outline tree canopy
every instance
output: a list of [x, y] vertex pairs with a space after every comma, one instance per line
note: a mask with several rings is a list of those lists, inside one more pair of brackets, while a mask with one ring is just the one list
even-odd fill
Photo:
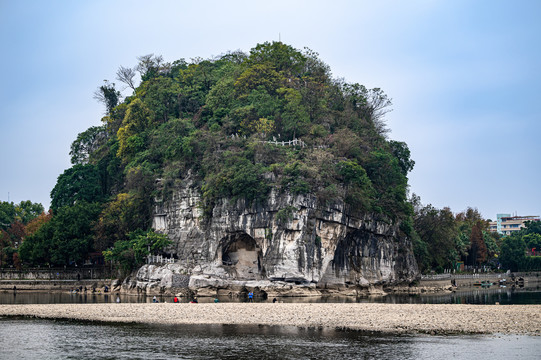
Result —
[[[54, 218], [28, 239], [29, 243], [44, 244], [48, 241], [68, 242], [58, 227], [79, 228], [80, 234], [70, 239], [80, 244], [74, 248], [101, 251], [131, 244], [129, 234], [150, 229], [154, 198], [167, 198], [173, 187], [190, 174], [201, 191], [204, 216], [211, 217], [213, 207], [221, 198], [244, 199], [248, 202], [265, 202], [270, 189], [295, 194], [312, 194], [323, 204], [334, 201], [344, 201], [349, 215], [374, 214], [385, 221], [397, 224], [411, 220], [412, 208], [407, 199], [407, 175], [414, 165], [406, 143], [389, 140], [384, 117], [391, 107], [391, 99], [379, 88], [369, 89], [359, 84], [348, 84], [342, 79], [332, 79], [330, 69], [311, 49], [299, 50], [281, 42], [267, 42], [257, 45], [247, 53], [236, 51], [208, 59], [196, 58], [166, 62], [162, 56], [152, 54], [141, 56], [134, 67], [119, 66], [116, 76], [132, 93], [123, 99], [113, 82], [105, 81], [96, 91], [95, 98], [106, 106], [101, 126], [92, 127], [80, 134], [71, 146], [72, 167], [61, 174], [51, 194]], [[29, 262], [49, 261], [59, 264], [80, 259], [80, 255], [44, 255], [43, 251], [59, 248], [50, 244], [31, 251], [25, 248], [22, 253]], [[87, 225], [69, 223], [65, 217], [71, 211], [80, 212]]]

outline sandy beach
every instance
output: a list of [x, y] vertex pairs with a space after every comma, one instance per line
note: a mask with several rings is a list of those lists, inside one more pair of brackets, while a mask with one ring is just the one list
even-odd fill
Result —
[[224, 324], [275, 325], [319, 328], [324, 327], [390, 333], [460, 334], [464, 333], [541, 335], [541, 305], [458, 305], [436, 304], [332, 304], [251, 303], [185, 304], [164, 303], [140, 304], [124, 304], [44, 304], [22, 305], [0, 305], [0, 316], [24, 316], [48, 319], [65, 319], [106, 322], [123, 322], [165, 324]]

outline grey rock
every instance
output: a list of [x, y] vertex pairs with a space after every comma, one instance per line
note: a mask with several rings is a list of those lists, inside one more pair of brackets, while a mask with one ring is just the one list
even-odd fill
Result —
[[[358, 295], [372, 292], [383, 287], [410, 283], [418, 278], [419, 274], [412, 250], [411, 241], [399, 232], [399, 224], [390, 224], [376, 214], [366, 214], [362, 217], [349, 216], [344, 203], [336, 202], [330, 205], [321, 205], [314, 196], [293, 195], [272, 190], [265, 204], [250, 204], [243, 200], [220, 199], [215, 206], [209, 219], [204, 218], [200, 206], [201, 194], [189, 177], [172, 194], [171, 198], [157, 202], [153, 224], [154, 230], [167, 234], [174, 244], [165, 250], [166, 256], [176, 258], [175, 264], [158, 265], [151, 264], [141, 267], [125, 286], [140, 292], [153, 293], [170, 289], [187, 288], [200, 295], [237, 294], [244, 288], [257, 288], [271, 295], [319, 295], [338, 292], [350, 295]], [[289, 212], [285, 220], [283, 212]]]

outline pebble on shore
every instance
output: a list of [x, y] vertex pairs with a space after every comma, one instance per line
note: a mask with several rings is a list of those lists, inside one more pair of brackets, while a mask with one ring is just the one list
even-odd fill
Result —
[[442, 304], [387, 304], [365, 303], [360, 304], [314, 303], [303, 304], [287, 303], [221, 303], [187, 304], [161, 303], [156, 304], [123, 303], [119, 304], [43, 304], [21, 305], [0, 305], [0, 316], [28, 316], [50, 319], [66, 319], [111, 322], [153, 323], [164, 324], [225, 324], [274, 325], [321, 328], [325, 327], [387, 333], [468, 334], [518, 334], [541, 335], [541, 305], [464, 305]]

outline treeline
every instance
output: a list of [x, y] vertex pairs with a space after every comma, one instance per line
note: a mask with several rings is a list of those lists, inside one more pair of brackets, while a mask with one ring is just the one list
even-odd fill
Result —
[[504, 267], [513, 271], [524, 271], [541, 270], [541, 246], [541, 222], [537, 221], [528, 221], [525, 228], [523, 228], [518, 232], [512, 235], [505, 237], [502, 243], [500, 261]]
[[51, 213], [46, 214], [42, 205], [38, 203], [33, 203], [30, 201], [22, 201], [18, 204], [2, 201], [0, 204], [0, 267], [10, 267], [21, 268], [21, 263], [18, 251], [19, 246], [27, 236], [34, 234], [41, 226], [51, 218]]
[[[410, 234], [413, 210], [407, 199], [407, 174], [414, 166], [406, 143], [388, 140], [384, 117], [392, 102], [380, 88], [373, 89], [332, 78], [330, 70], [313, 51], [296, 49], [280, 42], [258, 44], [248, 53], [237, 51], [209, 59], [178, 60], [170, 63], [155, 55], [142, 56], [135, 67], [119, 67], [116, 77], [131, 95], [124, 97], [113, 82], [106, 81], [96, 90], [95, 98], [104, 104], [105, 112], [101, 125], [92, 127], [78, 135], [70, 150], [72, 166], [60, 175], [51, 193], [52, 218], [35, 233], [25, 238], [19, 253], [25, 264], [79, 264], [91, 252], [103, 253], [128, 267], [141, 262], [142, 242], [152, 243], [154, 236], [149, 234], [155, 198], [167, 199], [174, 188], [189, 176], [199, 188], [202, 196], [203, 221], [210, 218], [215, 205], [221, 198], [244, 199], [249, 203], [265, 202], [271, 188], [292, 194], [315, 194], [322, 205], [342, 200], [352, 215], [374, 214], [383, 221], [400, 224], [404, 236]], [[283, 147], [264, 143], [274, 139], [281, 141], [302, 140], [307, 147]], [[146, 234], [146, 241], [137, 237]]]
[[[51, 211], [45, 214], [38, 203], [2, 204], [1, 266], [82, 264], [92, 254], [100, 254], [127, 270], [142, 264], [148, 252], [159, 253], [169, 244], [168, 239], [151, 231], [152, 214], [156, 199], [167, 199], [175, 188], [189, 177], [202, 194], [203, 222], [212, 217], [214, 207], [220, 199], [244, 199], [249, 204], [264, 203], [271, 188], [283, 193], [315, 195], [322, 206], [343, 202], [349, 215], [362, 216], [368, 214], [388, 223], [399, 224], [399, 236], [411, 238], [420, 269], [424, 272], [455, 268], [460, 261], [469, 266], [505, 266], [515, 269], [536, 266], [524, 247], [537, 244], [539, 232], [532, 224], [519, 235], [503, 239], [496, 234], [488, 232], [488, 224], [474, 208], [455, 215], [448, 208], [440, 209], [421, 204], [418, 198], [407, 199], [407, 174], [415, 166], [406, 143], [388, 139], [384, 116], [390, 109], [391, 101], [383, 91], [333, 78], [329, 67], [311, 50], [299, 50], [280, 42], [258, 44], [247, 53], [236, 51], [208, 59], [166, 61], [153, 54], [139, 57], [136, 67], [119, 67], [116, 78], [130, 95], [124, 97], [114, 82], [105, 81], [95, 92], [95, 98], [104, 105], [105, 114], [99, 126], [91, 127], [77, 136], [70, 148], [72, 166], [61, 174], [51, 192]], [[275, 146], [268, 141], [288, 141], [298, 139], [306, 146]]]
[[531, 249], [541, 250], [541, 222], [530, 222], [519, 232], [513, 235], [504, 237], [497, 233], [489, 231], [489, 220], [484, 219], [477, 209], [469, 208], [455, 215], [449, 208], [438, 209], [430, 205], [422, 205], [419, 197], [413, 194], [411, 201], [414, 208], [413, 225], [414, 229], [412, 236], [414, 251], [420, 271], [424, 273], [433, 272], [440, 273], [447, 269], [460, 270], [460, 264], [470, 268], [488, 267], [494, 270], [502, 269], [516, 271], [541, 270], [541, 257], [533, 256]]

